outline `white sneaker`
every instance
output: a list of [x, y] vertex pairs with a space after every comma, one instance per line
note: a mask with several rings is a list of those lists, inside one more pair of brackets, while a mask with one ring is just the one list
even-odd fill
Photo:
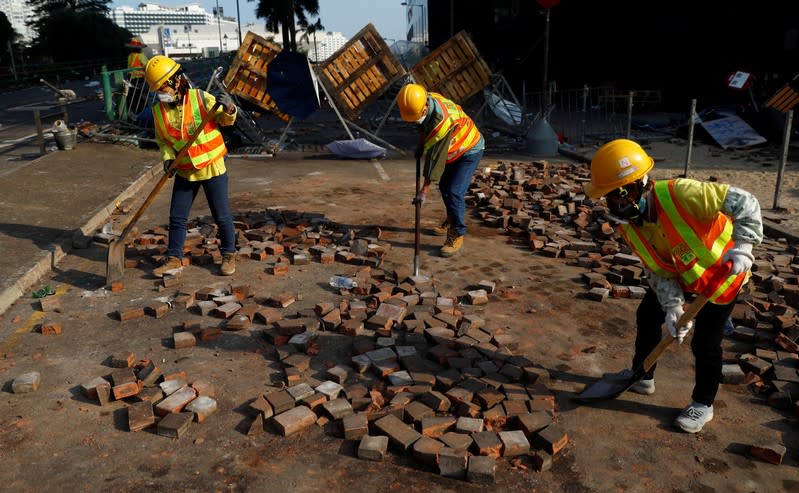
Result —
[[[650, 379], [642, 379], [634, 383], [629, 390], [644, 395], [652, 395], [655, 391], [655, 382], [654, 377]], [[625, 369], [615, 373], [607, 373], [603, 374], [603, 378], [618, 380], [628, 380], [634, 376], [633, 370], [629, 369]]]
[[692, 401], [690, 405], [684, 409], [674, 422], [675, 426], [688, 433], [696, 433], [700, 431], [704, 425], [713, 419], [714, 415], [713, 410], [713, 406], [708, 406]]

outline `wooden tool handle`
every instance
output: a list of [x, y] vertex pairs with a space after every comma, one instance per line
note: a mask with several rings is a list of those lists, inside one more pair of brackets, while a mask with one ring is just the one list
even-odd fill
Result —
[[170, 173], [180, 159], [184, 157], [190, 147], [203, 130], [205, 126], [214, 116], [217, 110], [222, 104], [217, 100], [209, 112], [208, 111], [194, 134], [191, 135], [188, 141], [176, 156], [171, 166], [168, 171], [164, 173], [153, 189], [125, 227], [117, 241], [123, 242], [145, 210], [149, 207], [165, 184], [170, 178]]

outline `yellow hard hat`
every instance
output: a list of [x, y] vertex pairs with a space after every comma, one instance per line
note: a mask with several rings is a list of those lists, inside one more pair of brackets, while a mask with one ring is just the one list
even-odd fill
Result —
[[423, 86], [413, 83], [409, 83], [402, 87], [397, 97], [397, 102], [400, 112], [401, 118], [407, 122], [417, 122], [422, 115], [427, 101], [427, 92]]
[[150, 58], [145, 67], [145, 78], [151, 91], [155, 91], [159, 88], [175, 74], [176, 74], [181, 67], [177, 62], [166, 56], [160, 55]]
[[585, 191], [591, 199], [598, 199], [615, 189], [636, 181], [648, 173], [653, 167], [654, 161], [637, 142], [625, 139], [616, 139], [605, 144], [597, 150], [591, 162], [591, 182], [584, 185]]

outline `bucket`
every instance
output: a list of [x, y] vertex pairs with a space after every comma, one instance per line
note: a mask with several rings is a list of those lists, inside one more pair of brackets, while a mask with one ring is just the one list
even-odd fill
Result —
[[77, 129], [69, 130], [59, 131], [53, 133], [57, 146], [59, 150], [71, 150], [75, 147], [77, 139]]

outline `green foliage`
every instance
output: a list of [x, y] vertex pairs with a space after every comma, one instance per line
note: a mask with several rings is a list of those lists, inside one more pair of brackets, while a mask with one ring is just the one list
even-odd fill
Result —
[[0, 50], [5, 50], [9, 41], [14, 42], [17, 35], [6, 15], [6, 14], [0, 11]]
[[319, 16], [319, 0], [258, 0], [258, 5], [255, 12], [257, 18], [265, 19], [265, 26], [268, 31], [274, 32], [281, 31], [284, 49], [297, 51], [296, 30], [296, 25], [305, 26], [309, 25], [308, 16]]
[[43, 58], [48, 58], [56, 62], [96, 59], [118, 59], [121, 65], [125, 64], [128, 51], [124, 45], [131, 39], [131, 33], [126, 29], [118, 27], [113, 21], [101, 13], [92, 11], [82, 12], [71, 10], [60, 10], [46, 17], [39, 27], [38, 36], [34, 43], [34, 51]]

